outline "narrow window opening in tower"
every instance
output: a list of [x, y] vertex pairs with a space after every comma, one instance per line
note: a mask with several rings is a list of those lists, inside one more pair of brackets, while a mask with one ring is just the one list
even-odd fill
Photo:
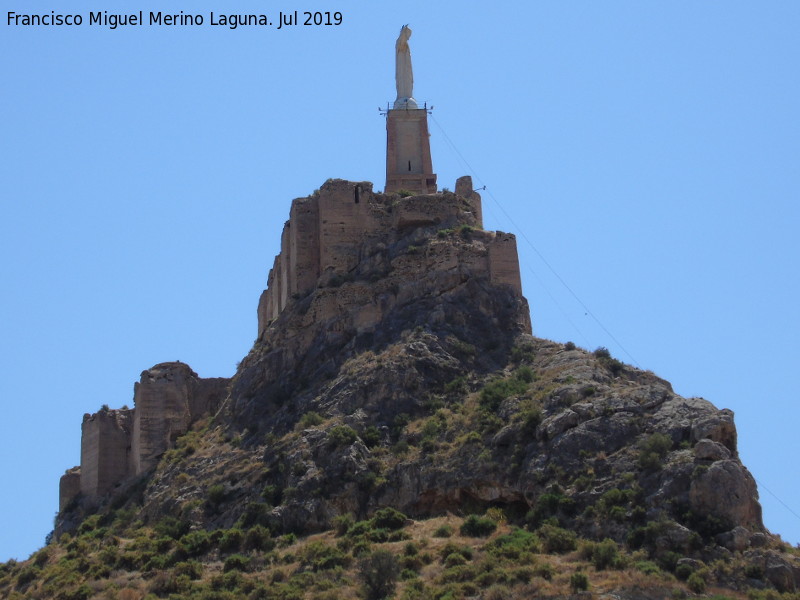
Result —
[[360, 186], [355, 186], [354, 191], [354, 204], [358, 204], [360, 200]]
[[411, 169], [411, 162], [409, 159], [408, 164], [408, 170], [410, 173]]

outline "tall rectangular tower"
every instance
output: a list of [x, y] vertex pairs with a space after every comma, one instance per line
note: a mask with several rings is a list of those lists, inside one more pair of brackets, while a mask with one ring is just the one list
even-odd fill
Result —
[[413, 77], [410, 48], [407, 42], [411, 35], [411, 29], [404, 24], [396, 43], [396, 71], [395, 75], [397, 96], [392, 108], [386, 110], [387, 127], [386, 181], [385, 194], [404, 190], [421, 194], [433, 193], [437, 191], [436, 176], [433, 172], [432, 166], [427, 118], [428, 112], [427, 105], [420, 109], [413, 95]]
[[427, 117], [428, 111], [424, 108], [401, 108], [387, 110], [387, 122], [386, 186], [384, 192], [389, 193], [404, 190], [423, 194], [437, 192], [437, 176], [433, 173]]

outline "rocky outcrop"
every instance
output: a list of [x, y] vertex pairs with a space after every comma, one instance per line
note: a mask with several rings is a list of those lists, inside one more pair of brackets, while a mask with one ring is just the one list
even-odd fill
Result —
[[742, 526], [752, 530], [762, 530], [761, 508], [757, 501], [758, 496], [754, 479], [738, 460], [723, 459], [712, 463], [708, 468], [703, 470], [692, 480], [689, 492], [689, 499], [692, 510], [701, 515], [711, 516], [726, 524]]
[[[268, 287], [261, 296], [258, 309], [258, 336], [263, 340], [267, 328], [287, 306], [322, 286], [329, 287], [355, 278], [374, 282], [385, 277], [394, 269], [398, 277], [391, 278], [396, 285], [403, 276], [403, 271], [415, 278], [424, 273], [430, 277], [460, 268], [476, 276], [488, 278], [493, 285], [510, 285], [518, 296], [522, 296], [516, 245], [513, 235], [482, 232], [474, 238], [480, 245], [466, 261], [464, 253], [431, 254], [435, 246], [419, 248], [420, 252], [398, 265], [392, 264], [390, 255], [397, 255], [398, 244], [414, 230], [429, 228], [427, 232], [404, 243], [413, 246], [437, 231], [465, 231], [482, 228], [481, 196], [472, 190], [471, 177], [459, 178], [456, 193], [446, 192], [402, 197], [396, 194], [375, 194], [371, 183], [330, 180], [311, 196], [294, 200], [281, 237], [281, 249], [268, 276]], [[370, 328], [380, 317], [380, 306], [375, 306], [375, 298], [364, 296], [363, 291], [361, 301], [372, 306], [361, 310], [362, 328]], [[336, 310], [336, 304], [330, 301], [322, 310]], [[439, 251], [450, 245], [440, 244]]]
[[[194, 528], [228, 528], [258, 521], [275, 533], [308, 533], [329, 528], [338, 515], [365, 517], [389, 505], [415, 518], [499, 508], [514, 521], [532, 529], [553, 522], [591, 540], [609, 538], [648, 551], [653, 560], [674, 565], [680, 555], [696, 571], [731, 553], [752, 554], [773, 586], [792, 590], [791, 562], [777, 560], [762, 522], [755, 481], [739, 460], [733, 413], [701, 398], [683, 398], [655, 374], [625, 365], [602, 350], [593, 352], [532, 337], [527, 303], [521, 294], [514, 236], [480, 230], [480, 198], [463, 178], [452, 193], [405, 197], [374, 194], [369, 184], [331, 180], [310, 197], [295, 200], [259, 309], [259, 337], [231, 380], [203, 380], [182, 363], [162, 363], [142, 373], [132, 411], [106, 411], [85, 417], [86, 429], [99, 430], [97, 448], [111, 448], [106, 459], [88, 460], [62, 480], [62, 507], [67, 505], [77, 479], [86, 496], [108, 494], [132, 476], [142, 476], [141, 517], [152, 522], [171, 514]], [[214, 412], [213, 427], [192, 431], [165, 460], [158, 460], [200, 417]], [[122, 464], [123, 449], [129, 454], [125, 473], [112, 466]]]

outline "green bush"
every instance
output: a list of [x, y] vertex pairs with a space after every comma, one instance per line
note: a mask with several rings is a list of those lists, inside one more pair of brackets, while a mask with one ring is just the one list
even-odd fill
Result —
[[530, 553], [537, 553], [540, 549], [540, 543], [538, 537], [532, 533], [518, 528], [514, 528], [511, 533], [500, 536], [486, 545], [486, 549], [490, 555], [514, 560], [518, 560], [523, 554]]
[[304, 429], [310, 428], [319, 425], [324, 421], [323, 417], [316, 412], [310, 411], [301, 416], [299, 423], [300, 427]]
[[244, 534], [240, 528], [232, 528], [223, 532], [219, 540], [218, 545], [220, 552], [225, 553], [235, 552], [239, 550], [244, 539]]
[[350, 561], [350, 557], [336, 546], [328, 545], [321, 541], [315, 541], [306, 545], [300, 552], [300, 559], [305, 566], [309, 567], [314, 571], [324, 571], [347, 566]]
[[591, 558], [591, 562], [597, 570], [603, 570], [610, 567], [614, 567], [618, 566], [620, 562], [620, 558], [617, 544], [614, 540], [607, 538], [595, 545]]
[[646, 560], [644, 561], [639, 561], [635, 563], [634, 567], [641, 572], [647, 575], [658, 575], [661, 571], [657, 564], [651, 561]]
[[88, 600], [94, 593], [91, 587], [84, 583], [79, 586], [78, 587], [63, 591], [59, 595], [59, 599], [64, 600]]
[[647, 471], [656, 471], [662, 469], [662, 461], [672, 447], [672, 440], [669, 436], [659, 433], [654, 433], [643, 440], [640, 444], [640, 452], [638, 460], [639, 467]]
[[25, 585], [36, 579], [41, 572], [41, 568], [37, 566], [33, 565], [28, 565], [20, 570], [17, 576], [17, 584], [21, 586]]
[[464, 394], [467, 390], [467, 384], [465, 376], [460, 376], [447, 383], [444, 387], [444, 393], [448, 395]]
[[577, 548], [577, 537], [575, 533], [549, 524], [545, 524], [538, 529], [537, 533], [542, 542], [545, 553], [564, 553], [572, 551]]
[[249, 557], [239, 554], [233, 554], [225, 559], [223, 569], [224, 572], [233, 571], [248, 571], [250, 566], [251, 560]]
[[445, 567], [451, 567], [458, 566], [466, 564], [467, 561], [462, 554], [453, 552], [445, 558], [444, 563]]
[[673, 445], [672, 439], [668, 435], [661, 433], [655, 433], [642, 440], [640, 447], [643, 452], [654, 452], [662, 458], [666, 456], [671, 449]]
[[763, 579], [764, 575], [764, 570], [762, 566], [758, 564], [754, 563], [746, 564], [744, 571], [745, 577], [758, 580]]
[[580, 571], [577, 571], [571, 575], [570, 580], [570, 585], [571, 589], [575, 592], [584, 591], [588, 590], [589, 584], [588, 576], [584, 573]]
[[480, 406], [491, 412], [495, 412], [503, 401], [507, 398], [513, 395], [522, 395], [528, 388], [528, 382], [514, 376], [509, 378], [499, 379], [494, 379], [488, 382], [481, 391], [479, 397]]
[[519, 380], [526, 383], [530, 383], [534, 381], [534, 372], [530, 367], [526, 366], [522, 366], [517, 369], [515, 373], [515, 377]]
[[436, 538], [447, 538], [452, 536], [454, 530], [451, 526], [447, 524], [442, 524], [433, 532], [432, 536]]
[[529, 435], [533, 435], [538, 427], [542, 420], [542, 408], [537, 405], [533, 405], [520, 413], [524, 431]]
[[497, 526], [495, 522], [491, 519], [474, 515], [470, 515], [465, 519], [460, 528], [460, 535], [472, 537], [485, 537], [494, 532]]
[[696, 572], [690, 575], [687, 581], [687, 585], [691, 591], [699, 594], [705, 592], [706, 588], [706, 581], [700, 573]]
[[533, 508], [526, 514], [525, 519], [527, 525], [532, 528], [538, 527], [548, 518], [557, 514], [564, 500], [564, 496], [558, 493], [546, 493], [539, 496]]
[[338, 426], [335, 426], [330, 429], [328, 433], [328, 442], [331, 447], [341, 447], [348, 446], [354, 443], [358, 437], [357, 433], [350, 427], [346, 425], [342, 425]]
[[220, 484], [215, 484], [208, 488], [207, 494], [207, 498], [208, 502], [211, 507], [216, 508], [225, 500], [226, 495], [226, 491], [224, 485]]
[[689, 564], [680, 564], [675, 567], [675, 574], [678, 579], [685, 581], [691, 576], [694, 570]]
[[552, 564], [548, 563], [543, 563], [536, 565], [535, 570], [536, 575], [548, 581], [552, 580], [552, 579], [555, 574], [555, 568]]
[[377, 550], [360, 561], [358, 567], [358, 574], [364, 585], [364, 591], [367, 600], [382, 600], [393, 595], [400, 570], [398, 562], [394, 555], [389, 550]]
[[198, 556], [206, 553], [211, 548], [211, 539], [209, 533], [204, 530], [200, 530], [190, 532], [180, 538], [177, 545], [185, 556], [190, 557]]
[[467, 546], [460, 546], [453, 542], [449, 542], [438, 552], [442, 561], [452, 554], [459, 554], [467, 560], [472, 560], [473, 556], [473, 552], [471, 548]]
[[201, 579], [203, 572], [203, 564], [197, 561], [191, 560], [190, 561], [180, 562], [176, 563], [173, 568], [173, 572], [176, 577], [183, 575], [187, 576], [191, 580]]
[[349, 513], [344, 513], [346, 514], [338, 515], [332, 519], [332, 524], [337, 536], [345, 535], [355, 522], [354, 517]]
[[361, 437], [365, 445], [369, 448], [374, 448], [380, 443], [381, 439], [381, 435], [379, 430], [375, 425], [371, 425], [367, 427], [361, 435]]
[[263, 503], [251, 502], [246, 506], [244, 511], [237, 521], [237, 526], [243, 528], [249, 528], [257, 524], [268, 525], [269, 514], [271, 509], [269, 504]]
[[409, 518], [407, 516], [391, 507], [387, 507], [376, 511], [372, 519], [372, 522], [375, 528], [394, 530], [401, 529]]
[[271, 538], [270, 530], [259, 524], [250, 528], [245, 535], [244, 542], [244, 548], [248, 550], [265, 551], [271, 550], [274, 546], [274, 542]]
[[513, 347], [511, 351], [511, 361], [517, 364], [525, 361], [530, 362], [534, 359], [535, 353], [535, 345], [528, 343], [524, 343], [519, 346]]

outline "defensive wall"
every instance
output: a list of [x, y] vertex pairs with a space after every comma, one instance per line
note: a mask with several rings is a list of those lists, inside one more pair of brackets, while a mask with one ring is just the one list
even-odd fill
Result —
[[[430, 194], [406, 195], [398, 193], [382, 194], [373, 192], [372, 183], [330, 180], [311, 196], [292, 201], [289, 220], [285, 223], [281, 237], [281, 248], [268, 275], [267, 288], [261, 295], [258, 308], [258, 337], [262, 337], [266, 329], [292, 300], [303, 296], [320, 286], [321, 279], [329, 280], [333, 276], [347, 276], [364, 257], [366, 249], [391, 238], [392, 233], [411, 227], [434, 227], [451, 228], [463, 225], [483, 229], [481, 196], [473, 190], [471, 177], [458, 178], [454, 193], [448, 191]], [[486, 274], [493, 285], [510, 285], [518, 295], [522, 296], [515, 236], [511, 234], [496, 232], [489, 236], [486, 244], [488, 249], [482, 264], [472, 265], [474, 272]]]
[[193, 422], [217, 409], [226, 396], [230, 380], [225, 378], [200, 378], [188, 365], [178, 362], [160, 363], [142, 372], [140, 381], [134, 384], [134, 409], [109, 409], [105, 407], [94, 414], [85, 414], [82, 422], [81, 465], [68, 470], [61, 478], [59, 489], [59, 506], [61, 510], [79, 494], [91, 502], [112, 492], [121, 485], [152, 468], [177, 437], [188, 431]]

